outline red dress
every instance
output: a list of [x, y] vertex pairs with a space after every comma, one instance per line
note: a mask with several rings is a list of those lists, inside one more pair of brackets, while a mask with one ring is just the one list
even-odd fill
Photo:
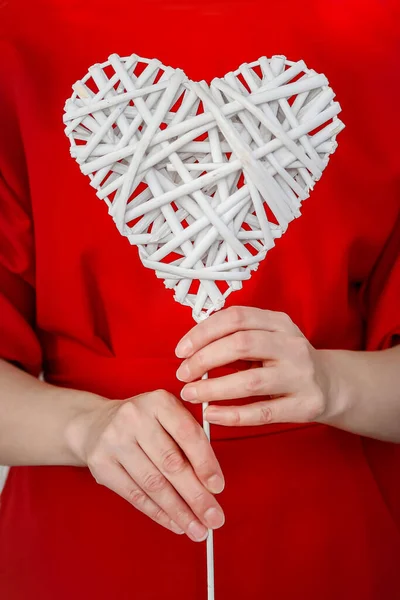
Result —
[[[160, 58], [164, 63], [182, 67], [191, 78], [210, 79], [262, 55], [283, 54], [327, 75], [344, 110], [341, 116], [347, 125], [339, 140], [339, 148], [302, 212], [242, 291], [230, 295], [229, 302], [288, 312], [316, 348], [381, 349], [397, 342], [400, 331], [399, 191], [400, 157], [398, 138], [398, 31], [395, 10], [388, 2], [266, 2], [262, 0], [148, 0], [144, 2], [13, 0], [0, 3], [1, 60], [0, 73], [0, 247], [0, 355], [36, 375], [43, 369], [47, 381], [120, 399], [161, 387], [179, 394], [174, 344], [192, 325], [190, 310], [174, 303], [171, 293], [140, 262], [136, 250], [119, 234], [102, 203], [71, 158], [62, 120], [64, 103], [74, 83], [92, 63], [105, 61], [112, 52]], [[215, 536], [216, 599], [392, 600], [400, 597], [400, 446], [368, 440], [322, 425], [274, 425], [249, 429], [212, 427], [213, 443], [228, 482], [220, 500], [226, 512], [226, 524]], [[0, 597], [5, 600], [132, 600], [205, 600], [205, 546], [167, 532], [108, 490], [97, 485], [87, 469], [63, 467], [12, 468], [2, 499], [0, 514]]]

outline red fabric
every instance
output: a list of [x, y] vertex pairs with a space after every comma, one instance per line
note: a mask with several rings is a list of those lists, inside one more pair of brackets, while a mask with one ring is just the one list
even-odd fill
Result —
[[[192, 325], [190, 310], [179, 306], [153, 273], [142, 268], [135, 249], [119, 235], [105, 208], [70, 157], [62, 121], [63, 106], [73, 84], [95, 62], [102, 62], [113, 52], [160, 58], [164, 63], [182, 67], [193, 78], [211, 78], [264, 55], [284, 53], [292, 60], [303, 58], [309, 66], [327, 75], [342, 105], [346, 130], [340, 135], [338, 151], [295, 222], [244, 288], [230, 297], [229, 302], [288, 312], [316, 348], [379, 349], [399, 341], [399, 193], [400, 148], [395, 130], [397, 122], [399, 41], [394, 3], [373, 1], [282, 3], [257, 0], [174, 0], [112, 3], [104, 1], [12, 0], [0, 3], [0, 130], [2, 135], [0, 155], [0, 355], [37, 375], [42, 365], [47, 379], [55, 384], [90, 390], [115, 399], [162, 387], [179, 394], [174, 344]], [[216, 595], [217, 599], [273, 599], [376, 600], [400, 598], [399, 560], [400, 556], [400, 447], [367, 440], [323, 426], [282, 425], [248, 429], [213, 428], [214, 444], [228, 482], [221, 499], [227, 515], [226, 526], [216, 534]], [[84, 468], [13, 468], [3, 495], [0, 516], [0, 597], [9, 600], [132, 599], [201, 600], [205, 598], [205, 548], [162, 530], [111, 492], [98, 486]]]

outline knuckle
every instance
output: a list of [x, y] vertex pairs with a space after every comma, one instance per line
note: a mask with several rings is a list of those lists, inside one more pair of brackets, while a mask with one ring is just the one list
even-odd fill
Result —
[[104, 459], [102, 455], [98, 452], [94, 451], [88, 456], [87, 460], [87, 464], [89, 468], [92, 472], [98, 472], [98, 471], [104, 464]]
[[[123, 448], [130, 448], [133, 442], [135, 444], [135, 431], [137, 428], [137, 424], [140, 418], [136, 411], [135, 406], [131, 412], [132, 405], [131, 404], [128, 409], [125, 407], [123, 411], [120, 408], [115, 418], [104, 430], [99, 441], [103, 447], [108, 448], [111, 453], [114, 453]], [[131, 418], [133, 413], [133, 419]]]
[[292, 349], [295, 354], [296, 358], [303, 360], [310, 358], [310, 347], [308, 341], [303, 337], [297, 336], [291, 338], [291, 343]]
[[157, 493], [163, 491], [167, 485], [167, 481], [165, 477], [160, 473], [149, 473], [144, 476], [143, 481], [143, 486], [142, 484], [143, 490], [147, 493]]
[[105, 479], [104, 473], [106, 464], [103, 456], [95, 452], [89, 456], [87, 460], [87, 465], [90, 471], [96, 482], [100, 485], [104, 485]]
[[134, 506], [138, 508], [142, 509], [147, 499], [146, 495], [141, 489], [136, 487], [131, 487], [133, 488], [128, 489], [126, 495], [128, 502]]
[[235, 409], [233, 409], [229, 414], [229, 424], [232, 426], [240, 426], [241, 422], [241, 416], [239, 410]]
[[200, 477], [203, 478], [208, 476], [206, 475], [210, 475], [213, 474], [214, 470], [212, 467], [212, 464], [210, 460], [203, 459], [196, 462], [194, 466], [196, 474]]
[[114, 447], [116, 442], [118, 439], [118, 434], [116, 425], [111, 421], [104, 429], [100, 434], [97, 443], [99, 447], [107, 448]]
[[94, 474], [92, 471], [92, 475], [98, 485], [103, 486], [107, 485], [106, 484], [105, 479], [102, 473], [100, 473]]
[[159, 389], [150, 393], [150, 402], [152, 406], [151, 411], [158, 417], [156, 418], [163, 420], [171, 411], [175, 411], [179, 404], [177, 398], [172, 394], [163, 389]]
[[162, 456], [162, 468], [166, 473], [171, 474], [175, 474], [183, 471], [186, 467], [186, 463], [182, 455], [178, 450], [172, 449], [167, 449]]
[[152, 516], [153, 520], [159, 523], [163, 523], [165, 522], [166, 514], [162, 508], [158, 507], [154, 510], [154, 512]]
[[250, 354], [253, 344], [253, 334], [249, 331], [241, 331], [233, 335], [234, 337], [235, 347], [237, 355], [241, 357], [245, 357]]
[[263, 378], [260, 372], [262, 369], [250, 369], [247, 373], [246, 381], [245, 386], [246, 391], [256, 394], [262, 391], [263, 387]]
[[117, 415], [117, 420], [119, 424], [127, 422], [125, 421], [130, 421], [136, 417], [137, 411], [135, 406], [133, 402], [129, 401], [121, 402], [121, 406], [118, 408]]
[[245, 324], [246, 320], [246, 311], [244, 307], [238, 306], [234, 306], [227, 309], [227, 313], [229, 310], [229, 316], [230, 320], [233, 324], [234, 325], [239, 328]]
[[325, 409], [325, 405], [324, 398], [322, 392], [318, 392], [313, 395], [312, 400], [309, 401], [306, 411], [306, 416], [307, 422], [313, 422], [319, 419], [323, 416]]
[[179, 441], [182, 442], [199, 439], [201, 434], [202, 430], [199, 424], [190, 416], [187, 416], [180, 419], [176, 432], [176, 436]]
[[261, 404], [260, 407], [260, 422], [263, 424], [267, 424], [272, 422], [273, 420], [273, 416], [272, 411], [269, 405], [267, 404]]
[[192, 507], [194, 507], [196, 512], [200, 512], [206, 505], [209, 499], [209, 494], [201, 490], [199, 490], [194, 493], [191, 499], [190, 503]]
[[170, 405], [176, 402], [176, 399], [174, 395], [167, 391], [163, 389], [158, 389], [150, 393], [150, 395], [152, 400], [158, 404]]
[[195, 362], [195, 367], [199, 370], [205, 369], [206, 367], [206, 358], [205, 353], [202, 349], [196, 353], [195, 359], [194, 357], [193, 362]]
[[175, 522], [182, 526], [184, 526], [190, 523], [190, 522], [193, 518], [193, 516], [190, 511], [178, 505], [175, 509], [174, 514], [174, 518]]
[[302, 420], [307, 423], [311, 423], [314, 422], [315, 418], [316, 418], [313, 406], [308, 406], [304, 409], [303, 410], [303, 418]]
[[292, 324], [292, 321], [288, 314], [283, 312], [276, 312], [275, 314], [277, 321], [281, 326], [286, 327]]

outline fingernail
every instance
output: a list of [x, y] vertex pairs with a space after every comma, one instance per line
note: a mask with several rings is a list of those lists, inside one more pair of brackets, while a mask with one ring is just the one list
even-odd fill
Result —
[[207, 538], [208, 534], [208, 532], [206, 528], [200, 523], [196, 521], [192, 521], [188, 527], [188, 533], [191, 538], [195, 541], [199, 542], [203, 541]]
[[193, 385], [188, 387], [184, 387], [181, 392], [181, 396], [183, 400], [189, 401], [193, 401], [197, 398], [198, 394], [196, 389]]
[[174, 533], [181, 535], [184, 534], [184, 530], [183, 530], [172, 520], [170, 520], [170, 526]]
[[190, 378], [190, 370], [187, 364], [183, 363], [182, 364], [179, 368], [176, 373], [177, 378], [181, 381], [184, 381]]
[[175, 351], [177, 357], [180, 358], [184, 358], [189, 357], [191, 353], [193, 348], [192, 342], [188, 339], [183, 338], [178, 344]]
[[222, 492], [225, 486], [225, 484], [224, 479], [220, 476], [216, 474], [215, 474], [208, 479], [207, 483], [207, 487], [211, 493], [216, 494], [218, 494]]
[[225, 520], [224, 514], [214, 506], [206, 511], [204, 515], [204, 519], [209, 528], [214, 529], [220, 528], [224, 524]]

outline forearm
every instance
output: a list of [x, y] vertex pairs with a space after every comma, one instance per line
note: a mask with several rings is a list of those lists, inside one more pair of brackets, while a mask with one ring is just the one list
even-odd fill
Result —
[[333, 350], [318, 351], [326, 367], [325, 371], [328, 375], [329, 402], [327, 412], [323, 419], [326, 423], [345, 430], [362, 435], [395, 442], [400, 442], [400, 346], [388, 350], [375, 352], [357, 352]]
[[41, 381], [0, 359], [0, 464], [11, 465], [81, 465], [79, 460], [68, 442], [67, 433], [69, 425], [77, 415], [87, 411], [89, 412], [105, 400], [94, 394], [57, 387]]

